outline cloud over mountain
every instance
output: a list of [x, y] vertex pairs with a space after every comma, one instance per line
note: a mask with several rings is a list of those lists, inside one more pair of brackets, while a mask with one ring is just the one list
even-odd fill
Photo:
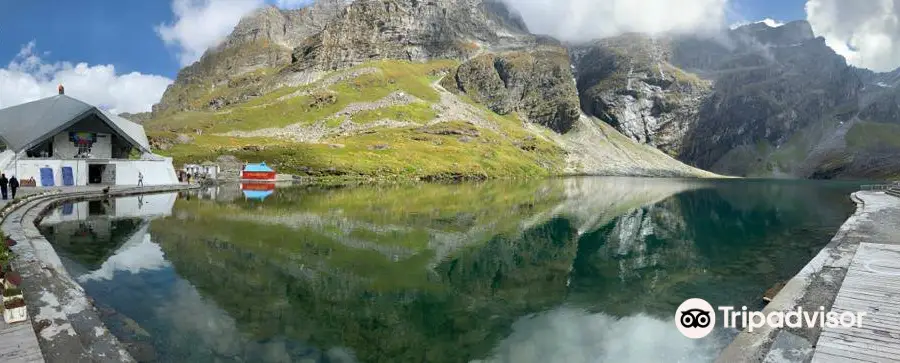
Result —
[[667, 32], [690, 32], [720, 29], [725, 20], [727, 0], [686, 0], [680, 1], [656, 0], [504, 0], [520, 12], [532, 32], [551, 35], [567, 41], [583, 41], [630, 32], [656, 33]]
[[[264, 0], [173, 0], [172, 9], [176, 20], [170, 24], [161, 24], [156, 27], [156, 31], [166, 44], [177, 49], [177, 56], [182, 66], [187, 66], [199, 59], [208, 48], [216, 46], [230, 33], [243, 16], [264, 4]], [[281, 2], [297, 3], [297, 0], [281, 0]]]
[[50, 96], [57, 94], [57, 85], [61, 83], [65, 85], [67, 93], [86, 102], [106, 108], [115, 113], [128, 112], [134, 113], [150, 111], [152, 105], [158, 101], [168, 85], [174, 81], [165, 77], [134, 72], [126, 74], [117, 74], [114, 65], [89, 65], [85, 63], [76, 63], [64, 62], [48, 63], [39, 56], [35, 49], [35, 42], [33, 41], [23, 47], [6, 68], [0, 69], [0, 109]]
[[809, 0], [806, 4], [807, 17], [817, 35], [825, 37], [828, 45], [854, 65], [878, 71], [890, 71], [900, 66], [900, 1], [892, 0], [863, 0], [857, 1], [835, 0]]

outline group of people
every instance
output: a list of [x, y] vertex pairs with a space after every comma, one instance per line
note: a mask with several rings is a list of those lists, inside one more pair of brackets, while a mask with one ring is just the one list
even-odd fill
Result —
[[2, 200], [8, 200], [8, 192], [11, 192], [12, 199], [15, 199], [16, 193], [19, 186], [19, 181], [15, 176], [11, 176], [8, 180], [5, 174], [0, 174], [0, 196], [2, 196]]
[[201, 178], [201, 174], [197, 172], [193, 172], [193, 173], [185, 171], [180, 170], [178, 171], [177, 172], [177, 178], [179, 182], [184, 182], [191, 183], [200, 179]]

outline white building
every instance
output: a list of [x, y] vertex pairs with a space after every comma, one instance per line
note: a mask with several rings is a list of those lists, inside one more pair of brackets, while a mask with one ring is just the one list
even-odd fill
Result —
[[7, 108], [0, 110], [0, 141], [5, 149], [0, 155], [0, 170], [8, 177], [15, 175], [24, 187], [32, 177], [37, 186], [62, 186], [95, 184], [110, 185], [136, 185], [141, 173], [144, 185], [178, 184], [177, 177], [171, 159], [152, 154], [143, 126], [135, 123], [63, 94], [62, 89], [59, 95]]
[[211, 179], [217, 179], [220, 169], [218, 165], [214, 164], [185, 164], [182, 169], [183, 172], [189, 175], [194, 175], [204, 177]]

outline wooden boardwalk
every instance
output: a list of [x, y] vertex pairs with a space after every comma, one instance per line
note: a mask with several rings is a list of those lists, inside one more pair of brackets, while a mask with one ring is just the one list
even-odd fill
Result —
[[900, 245], [861, 243], [853, 259], [833, 305], [832, 312], [865, 312], [862, 327], [844, 328], [824, 328], [818, 340], [812, 362], [817, 363], [846, 362], [900, 362]]

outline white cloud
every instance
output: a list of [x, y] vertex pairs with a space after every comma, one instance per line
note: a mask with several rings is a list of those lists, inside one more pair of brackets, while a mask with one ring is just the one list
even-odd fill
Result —
[[780, 21], [769, 18], [765, 18], [765, 19], [753, 22], [742, 21], [732, 24], [730, 27], [731, 30], [734, 30], [743, 26], [753, 24], [764, 24], [772, 28], [776, 28], [784, 25], [785, 23]]
[[150, 111], [153, 104], [158, 102], [166, 88], [173, 81], [165, 77], [138, 73], [117, 74], [114, 65], [89, 65], [85, 63], [74, 64], [69, 62], [46, 63], [35, 51], [35, 41], [24, 46], [6, 68], [0, 68], [0, 109], [50, 96], [57, 94], [57, 85], [61, 83], [65, 86], [67, 94], [92, 104], [106, 107], [113, 113], [130, 112], [143, 112]]
[[562, 307], [545, 312], [521, 318], [513, 324], [511, 334], [494, 349], [494, 356], [483, 361], [487, 363], [512, 362], [603, 362], [638, 363], [659, 361], [682, 362], [713, 361], [728, 342], [721, 332], [715, 332], [707, 338], [699, 340], [688, 339], [680, 333], [670, 319], [664, 320], [651, 317], [643, 314], [629, 317], [616, 317], [601, 313], [591, 314], [581, 310], [568, 307]]
[[817, 35], [825, 38], [828, 45], [854, 65], [878, 71], [890, 71], [900, 66], [900, 2], [893, 0], [861, 0], [857, 1], [835, 0], [809, 0], [806, 4], [807, 17]]
[[[187, 66], [199, 59], [207, 49], [218, 45], [230, 34], [243, 16], [265, 4], [263, 0], [173, 0], [172, 9], [175, 16], [175, 22], [171, 24], [161, 24], [156, 27], [156, 31], [166, 44], [178, 49], [178, 59], [182, 66]], [[281, 0], [281, 2], [297, 3], [297, 0]]]
[[772, 28], [776, 28], [781, 26], [784, 25], [784, 22], [779, 21], [769, 18], [765, 18], [767, 19], [762, 20], [756, 23], [762, 23]]
[[520, 12], [532, 32], [551, 35], [564, 40], [573, 41], [583, 41], [597, 38], [613, 36], [628, 32], [660, 33], [665, 32], [691, 32], [722, 28], [725, 19], [727, 0], [685, 0], [681, 1], [657, 0], [505, 0], [514, 8]]

